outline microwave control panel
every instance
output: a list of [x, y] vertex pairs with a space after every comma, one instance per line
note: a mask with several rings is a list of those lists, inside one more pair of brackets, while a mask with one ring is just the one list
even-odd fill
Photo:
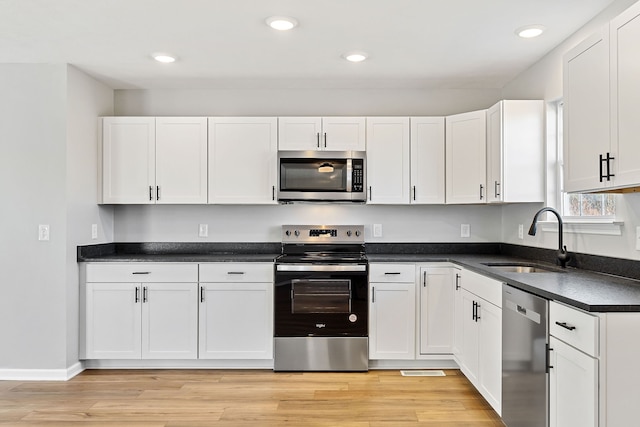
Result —
[[364, 183], [364, 161], [361, 159], [352, 159], [352, 192], [363, 192], [364, 190], [363, 181]]

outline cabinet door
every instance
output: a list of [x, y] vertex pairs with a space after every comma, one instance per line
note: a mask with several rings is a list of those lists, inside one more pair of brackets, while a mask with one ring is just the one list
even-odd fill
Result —
[[486, 203], [486, 110], [480, 110], [446, 117], [446, 200], [446, 204], [473, 204]]
[[273, 359], [273, 283], [201, 283], [199, 350], [199, 357], [205, 359]]
[[323, 150], [338, 151], [365, 151], [366, 147], [365, 132], [365, 117], [324, 117], [322, 121], [321, 147]]
[[311, 150], [321, 150], [322, 124], [322, 119], [319, 117], [278, 117], [278, 150], [300, 150], [304, 151]]
[[640, 67], [640, 58], [638, 54], [638, 47], [640, 43], [640, 4], [636, 3], [617, 17], [611, 21], [611, 67], [612, 91], [611, 95], [612, 121], [611, 131], [612, 143], [611, 155], [613, 156], [611, 173], [615, 174], [614, 186], [635, 186], [640, 185], [640, 144], [638, 140], [640, 133], [640, 122], [637, 115], [640, 110], [640, 83], [638, 79]]
[[594, 427], [598, 425], [598, 361], [561, 341], [551, 335], [550, 340], [550, 374], [549, 378], [550, 384], [550, 427]]
[[368, 204], [409, 204], [409, 165], [409, 118], [369, 117], [367, 121], [367, 181], [369, 185], [369, 193]]
[[463, 357], [462, 353], [463, 345], [462, 339], [463, 335], [463, 321], [464, 317], [463, 298], [463, 290], [461, 284], [462, 279], [459, 269], [454, 269], [454, 311], [453, 342], [453, 346], [452, 350], [454, 355], [457, 360], [461, 360]]
[[479, 391], [499, 415], [501, 414], [502, 388], [502, 310], [494, 305], [482, 299], [477, 299], [478, 309], [478, 352], [479, 366], [478, 375]]
[[494, 202], [501, 202], [503, 198], [502, 194], [503, 178], [503, 102], [499, 102], [487, 110], [487, 200], [489, 203]]
[[86, 283], [86, 355], [88, 359], [141, 359], [141, 284], [129, 283]]
[[415, 283], [370, 283], [371, 300], [369, 318], [369, 358], [373, 360], [380, 359], [389, 359], [393, 360], [406, 359], [415, 359]]
[[198, 331], [198, 291], [197, 284], [183, 283], [151, 283], [142, 285], [142, 359], [197, 359]]
[[411, 185], [410, 204], [445, 204], [445, 117], [410, 117], [410, 124], [411, 128], [410, 137]]
[[478, 323], [474, 316], [475, 310], [476, 296], [465, 290], [462, 290], [462, 322], [461, 353], [458, 358], [458, 362], [463, 373], [476, 388], [478, 388], [479, 360], [478, 350], [479, 346], [479, 338]]
[[150, 204], [155, 203], [155, 118], [141, 117], [104, 117], [102, 121], [103, 128], [102, 149], [103, 162], [102, 167], [102, 203], [109, 204]]
[[600, 181], [600, 167], [599, 156], [610, 152], [609, 65], [609, 38], [607, 28], [585, 40], [566, 54], [564, 58], [564, 78], [563, 91], [564, 105], [563, 136], [564, 156], [564, 190], [570, 192], [586, 191], [601, 188], [608, 184]]
[[268, 117], [262, 118], [245, 118], [209, 118], [209, 203], [218, 204], [277, 204], [275, 197], [277, 154], [277, 119]]
[[454, 285], [451, 268], [420, 268], [420, 354], [452, 354], [454, 319]]
[[164, 117], [157, 117], [156, 122], [156, 202], [160, 204], [205, 204], [207, 200], [207, 119], [202, 117], [180, 117], [176, 118]]

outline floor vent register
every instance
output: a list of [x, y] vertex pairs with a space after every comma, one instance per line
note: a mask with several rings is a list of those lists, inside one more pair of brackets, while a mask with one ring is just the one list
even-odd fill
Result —
[[437, 377], [446, 376], [446, 374], [441, 370], [412, 370], [408, 371], [404, 370], [399, 371], [401, 372], [402, 376], [413, 377], [419, 376], [422, 377]]

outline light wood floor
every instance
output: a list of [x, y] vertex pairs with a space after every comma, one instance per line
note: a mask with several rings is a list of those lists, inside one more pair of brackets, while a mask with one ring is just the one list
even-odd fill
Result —
[[266, 370], [255, 371], [207, 370], [88, 370], [66, 382], [40, 382], [0, 381], [0, 425], [93, 426], [147, 426], [151, 427], [190, 426], [228, 426], [241, 427], [298, 426], [307, 427], [344, 426], [348, 427], [479, 426], [503, 426], [498, 416], [458, 370], [446, 370], [447, 377], [402, 377], [399, 371], [371, 371], [366, 373], [276, 373]]

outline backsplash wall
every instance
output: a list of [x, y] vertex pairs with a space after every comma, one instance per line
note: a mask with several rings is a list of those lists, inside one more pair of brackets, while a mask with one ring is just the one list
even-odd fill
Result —
[[[127, 205], [115, 206], [114, 212], [115, 218], [114, 241], [120, 242], [281, 242], [281, 226], [285, 224], [365, 224], [365, 238], [367, 242], [499, 242], [501, 238], [501, 207], [484, 205], [450, 206], [402, 206], [323, 204], [293, 204], [289, 205], [249, 206], [219, 205]], [[470, 224], [470, 238], [460, 238], [460, 224]], [[374, 238], [372, 235], [372, 224], [382, 224], [383, 236]], [[198, 237], [199, 224], [208, 224], [209, 236], [205, 238]]]

